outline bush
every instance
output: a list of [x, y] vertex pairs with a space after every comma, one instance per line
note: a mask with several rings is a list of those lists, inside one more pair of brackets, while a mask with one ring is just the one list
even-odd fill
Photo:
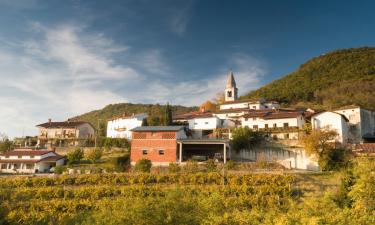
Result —
[[229, 160], [228, 162], [227, 160], [226, 167], [228, 170], [232, 170], [236, 168], [236, 166], [237, 166], [235, 161], [231, 160]]
[[67, 170], [68, 169], [64, 166], [56, 166], [54, 169], [54, 173], [57, 174], [61, 174]]
[[216, 171], [217, 167], [217, 166], [214, 160], [212, 159], [210, 159], [206, 161], [205, 166], [207, 171], [210, 172]]
[[95, 149], [90, 150], [88, 153], [86, 158], [92, 162], [92, 163], [96, 163], [97, 162], [101, 159], [103, 152], [103, 150], [99, 148], [95, 148]]
[[135, 166], [135, 170], [139, 172], [150, 172], [151, 168], [152, 165], [151, 160], [146, 159], [142, 159], [138, 161], [137, 162]]
[[174, 163], [170, 163], [168, 169], [169, 173], [177, 173], [181, 171], [181, 169], [179, 165], [180, 164]]
[[197, 172], [199, 171], [199, 167], [197, 161], [192, 160], [188, 160], [186, 163], [186, 164], [184, 168], [185, 171], [188, 172]]
[[117, 157], [114, 157], [112, 160], [112, 164], [114, 167], [115, 171], [119, 172], [123, 172], [127, 170], [129, 168], [130, 164], [130, 156], [129, 154], [125, 154], [125, 155]]
[[84, 154], [83, 150], [79, 148], [77, 148], [73, 151], [68, 153], [67, 156], [68, 161], [68, 165], [79, 163], [83, 158]]

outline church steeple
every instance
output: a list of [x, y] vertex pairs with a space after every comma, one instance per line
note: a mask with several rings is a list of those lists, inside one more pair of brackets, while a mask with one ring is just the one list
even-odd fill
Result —
[[237, 100], [238, 96], [237, 91], [238, 93], [238, 90], [236, 86], [236, 84], [232, 70], [231, 69], [228, 75], [225, 91], [225, 101], [233, 101]]

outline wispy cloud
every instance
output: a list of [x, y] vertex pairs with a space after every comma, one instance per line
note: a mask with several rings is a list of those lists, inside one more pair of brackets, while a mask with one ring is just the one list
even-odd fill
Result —
[[180, 1], [179, 0], [180, 4], [170, 8], [170, 15], [168, 18], [169, 25], [172, 31], [176, 34], [180, 36], [184, 35], [187, 29], [188, 24], [191, 18], [192, 13], [192, 9], [194, 2], [193, 0], [186, 0], [184, 1]]

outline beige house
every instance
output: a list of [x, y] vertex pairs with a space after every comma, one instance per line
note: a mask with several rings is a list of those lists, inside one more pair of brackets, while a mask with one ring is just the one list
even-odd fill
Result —
[[53, 122], [50, 120], [46, 123], [36, 125], [39, 129], [38, 142], [37, 146], [42, 147], [48, 147], [77, 146], [82, 144], [85, 142], [89, 141], [89, 142], [94, 140], [95, 133], [95, 129], [90, 123], [82, 121], [73, 121], [57, 122]]

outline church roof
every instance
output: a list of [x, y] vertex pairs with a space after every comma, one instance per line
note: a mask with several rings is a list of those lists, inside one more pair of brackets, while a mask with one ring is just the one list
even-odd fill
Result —
[[228, 76], [226, 87], [227, 88], [237, 87], [236, 86], [236, 84], [233, 73], [231, 70]]

